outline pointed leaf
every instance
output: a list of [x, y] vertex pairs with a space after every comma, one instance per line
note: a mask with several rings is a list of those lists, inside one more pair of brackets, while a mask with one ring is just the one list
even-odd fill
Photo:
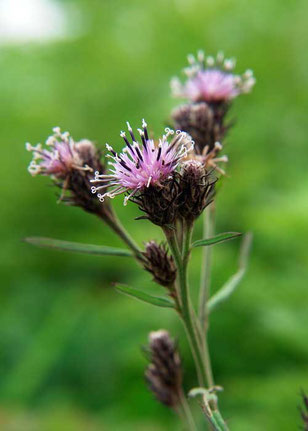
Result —
[[103, 246], [73, 242], [41, 237], [29, 237], [24, 239], [25, 242], [35, 245], [39, 247], [48, 248], [66, 251], [96, 255], [100, 255], [119, 256], [129, 257], [133, 256], [132, 252], [129, 250], [118, 248], [113, 247]]
[[251, 248], [253, 236], [251, 232], [249, 232], [244, 235], [241, 245], [238, 270], [222, 287], [222, 288], [215, 293], [209, 300], [207, 304], [208, 312], [211, 313], [218, 306], [229, 298], [233, 294], [235, 290], [238, 286], [243, 278], [247, 270], [248, 260]]
[[210, 246], [219, 243], [227, 241], [235, 238], [243, 234], [236, 232], [226, 232], [217, 235], [214, 237], [199, 240], [195, 241], [192, 245], [192, 247], [206, 246]]
[[119, 292], [135, 298], [144, 302], [161, 307], [170, 308], [174, 308], [174, 303], [170, 299], [162, 297], [156, 297], [144, 292], [129, 286], [120, 284], [115, 284], [114, 286], [116, 290], [120, 291]]

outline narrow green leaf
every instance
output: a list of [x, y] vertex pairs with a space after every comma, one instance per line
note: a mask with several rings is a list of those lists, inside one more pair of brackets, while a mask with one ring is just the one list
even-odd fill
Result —
[[235, 274], [231, 276], [227, 282], [223, 285], [221, 289], [216, 292], [209, 300], [207, 306], [209, 314], [218, 306], [229, 298], [234, 292], [240, 283], [244, 276], [247, 270], [248, 260], [251, 248], [252, 242], [253, 237], [251, 232], [249, 232], [244, 235], [241, 245], [238, 270]]
[[59, 240], [55, 239], [40, 237], [29, 237], [24, 239], [24, 241], [31, 244], [39, 247], [55, 249], [59, 250], [90, 254], [104, 256], [102, 255], [120, 256], [129, 257], [133, 256], [132, 252], [129, 250], [112, 247], [87, 244]]
[[125, 285], [119, 284], [115, 284], [114, 286], [116, 290], [120, 291], [119, 292], [135, 298], [144, 302], [161, 307], [170, 308], [174, 308], [174, 303], [170, 299], [162, 297], [159, 297], [153, 296], [149, 294], [139, 290]]
[[210, 246], [219, 243], [227, 241], [235, 238], [243, 234], [236, 232], [226, 232], [217, 235], [214, 237], [199, 240], [195, 241], [192, 245], [192, 247], [206, 246]]

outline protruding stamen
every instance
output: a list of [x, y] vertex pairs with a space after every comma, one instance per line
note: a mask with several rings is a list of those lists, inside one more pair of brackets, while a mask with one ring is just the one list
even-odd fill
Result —
[[151, 183], [152, 180], [152, 176], [150, 176], [147, 183], [147, 187], [149, 187]]
[[158, 161], [160, 158], [162, 150], [162, 146], [160, 144], [159, 146], [159, 150], [158, 148], [157, 156], [156, 160]]
[[229, 160], [227, 155], [223, 155], [225, 156], [222, 156], [218, 158], [212, 159], [216, 162], [220, 162], [227, 163]]
[[134, 143], [134, 148], [137, 154], [138, 158], [142, 161], [143, 161], [143, 158], [139, 148], [139, 146], [135, 141]]
[[142, 126], [144, 131], [146, 141], [148, 141], [149, 140], [147, 128], [147, 124], [143, 118], [142, 122]]
[[225, 70], [232, 71], [235, 66], [235, 60], [233, 59], [226, 59], [224, 62], [224, 66]]
[[221, 63], [222, 64], [224, 60], [224, 55], [223, 51], [218, 51], [216, 58], [216, 62], [219, 63]]
[[60, 127], [55, 127], [52, 129], [55, 135], [61, 136], [61, 131]]
[[189, 64], [194, 65], [196, 62], [195, 58], [193, 54], [188, 54], [187, 59]]
[[133, 141], [136, 141], [134, 134], [129, 122], [127, 120], [126, 124], [127, 123], [128, 130]]
[[211, 56], [209, 56], [206, 58], [206, 62], [207, 66], [212, 67], [215, 65], [215, 61], [213, 57]]
[[248, 69], [248, 71], [247, 69], [243, 75], [244, 78], [248, 79], [252, 77], [253, 77], [253, 71], [250, 69]]

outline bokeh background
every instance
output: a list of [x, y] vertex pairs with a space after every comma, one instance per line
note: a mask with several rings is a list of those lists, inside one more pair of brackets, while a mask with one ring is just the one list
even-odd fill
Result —
[[[180, 347], [184, 360], [186, 389], [196, 384], [192, 363], [181, 325], [170, 311], [154, 308], [118, 294], [110, 287], [112, 281], [121, 281], [136, 287], [158, 291], [147, 274], [141, 273], [135, 263], [125, 258], [102, 258], [37, 249], [20, 241], [25, 236], [38, 235], [99, 244], [120, 245], [119, 240], [96, 219], [78, 209], [56, 204], [55, 191], [46, 178], [32, 178], [26, 171], [31, 155], [24, 150], [24, 142], [43, 142], [55, 125], [67, 130], [77, 139], [88, 137], [102, 146], [107, 141], [119, 149], [122, 144], [118, 134], [128, 120], [137, 127], [144, 116], [157, 135], [162, 131], [176, 102], [169, 95], [169, 79], [186, 65], [186, 55], [201, 48], [213, 54], [222, 48], [227, 56], [237, 56], [239, 72], [252, 67], [258, 80], [252, 94], [241, 97], [235, 102], [229, 117], [237, 122], [228, 137], [226, 151], [230, 157], [229, 174], [217, 198], [218, 217], [217, 231], [253, 231], [254, 241], [248, 274], [234, 296], [212, 316], [210, 343], [216, 382], [224, 386], [220, 406], [234, 431], [296, 430], [300, 424], [299, 407], [301, 389], [308, 391], [308, 348], [307, 189], [308, 29], [308, 2], [304, 0], [175, 0], [171, 1], [117, 0], [0, 0], [0, 35], [1, 255], [0, 348], [0, 428], [5, 431], [181, 430], [173, 414], [153, 400], [143, 381], [143, 372], [146, 362], [141, 351], [149, 331], [165, 327], [180, 339]], [[213, 281], [215, 290], [235, 271], [239, 240], [215, 247]], [[139, 213], [133, 204], [123, 207], [120, 197], [115, 203], [121, 219], [141, 245], [145, 239], [161, 239], [160, 230], [144, 221], [133, 221]], [[191, 276], [192, 285], [198, 286], [200, 250], [194, 253]], [[194, 237], [200, 237], [202, 227], [198, 224]]]

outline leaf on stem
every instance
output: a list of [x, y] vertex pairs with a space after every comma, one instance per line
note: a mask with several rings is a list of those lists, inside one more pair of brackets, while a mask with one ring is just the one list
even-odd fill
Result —
[[116, 256], [132, 257], [133, 253], [129, 250], [119, 248], [80, 243], [60, 240], [50, 238], [38, 237], [29, 237], [24, 239], [24, 241], [31, 244], [39, 247], [55, 249], [59, 250], [66, 251], [96, 255], [103, 256], [103, 255]]
[[198, 240], [193, 243], [192, 246], [193, 248], [201, 246], [209, 246], [230, 240], [242, 235], [241, 233], [235, 232], [224, 232], [226, 233], [222, 233], [210, 238]]
[[207, 307], [209, 313], [213, 311], [218, 305], [228, 299], [235, 290], [244, 276], [247, 269], [248, 259], [250, 252], [253, 237], [251, 232], [249, 232], [244, 235], [241, 245], [238, 270], [222, 287], [217, 293], [212, 296], [208, 302]]
[[117, 291], [124, 294], [135, 298], [141, 301], [157, 306], [167, 308], [175, 308], [173, 301], [167, 298], [153, 296], [149, 294], [129, 286], [121, 284], [115, 284], [114, 286]]

